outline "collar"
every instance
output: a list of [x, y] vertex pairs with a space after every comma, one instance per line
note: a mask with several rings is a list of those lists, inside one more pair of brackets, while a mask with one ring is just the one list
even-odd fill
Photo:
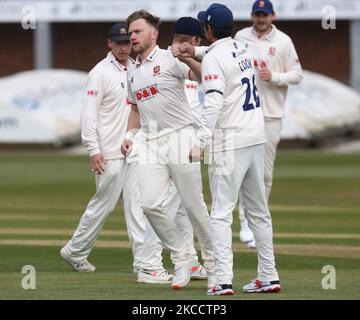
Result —
[[[158, 54], [160, 50], [159, 46], [157, 44], [155, 47], [150, 53], [144, 61], [147, 60], [151, 62], [155, 59]], [[140, 65], [143, 61], [141, 61], [140, 56], [139, 54], [136, 58], [135, 63], [136, 65]]]
[[227, 37], [216, 41], [210, 45], [206, 51], [207, 54], [211, 49], [212, 49], [217, 46], [228, 41], [232, 41], [233, 39], [231, 37]]
[[[113, 66], [121, 71], [127, 71], [128, 68], [124, 66], [124, 65], [120, 63], [112, 53], [111, 51], [107, 53], [107, 58], [109, 61]], [[134, 61], [130, 56], [128, 59], [128, 65], [129, 67], [129, 63], [133, 63]]]
[[254, 35], [258, 38], [256, 39], [265, 39], [271, 41], [274, 37], [277, 29], [275, 25], [273, 24], [272, 23], [272, 28], [270, 32], [266, 35], [262, 37], [261, 38], [258, 32], [256, 32], [256, 31], [254, 26], [253, 26], [251, 31], [253, 35]]

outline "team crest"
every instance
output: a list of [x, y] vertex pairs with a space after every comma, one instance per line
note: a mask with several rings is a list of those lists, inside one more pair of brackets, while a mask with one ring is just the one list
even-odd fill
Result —
[[276, 48], [274, 47], [270, 47], [269, 50], [269, 55], [274, 56], [275, 56]]
[[260, 8], [264, 8], [265, 6], [265, 2], [263, 1], [259, 1], [259, 6]]
[[125, 28], [120, 28], [120, 31], [119, 29], [120, 34], [127, 34], [127, 32]]
[[153, 76], [161, 75], [160, 74], [160, 66], [155, 66], [153, 69]]

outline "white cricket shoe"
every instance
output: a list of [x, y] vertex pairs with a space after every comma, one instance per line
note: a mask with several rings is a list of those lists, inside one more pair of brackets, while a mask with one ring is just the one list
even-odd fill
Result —
[[244, 293], [275, 293], [281, 291], [280, 281], [279, 280], [271, 281], [261, 281], [258, 279], [254, 279], [256, 280], [253, 280], [248, 284], [242, 287]]
[[60, 254], [63, 259], [75, 269], [75, 271], [82, 272], [93, 272], [96, 270], [95, 266], [90, 263], [85, 259], [83, 262], [79, 263], [76, 262], [71, 259], [71, 255], [70, 254], [66, 249], [64, 246], [60, 251]]
[[243, 223], [242, 222], [241, 227], [239, 234], [240, 241], [246, 244], [248, 248], [256, 248], [256, 243], [254, 237], [254, 236], [247, 223]]
[[207, 295], [211, 296], [215, 296], [217, 295], [221, 296], [226, 295], [232, 295], [234, 294], [233, 289], [231, 284], [219, 284], [221, 285], [217, 285], [211, 288], [207, 291]]
[[176, 264], [174, 270], [174, 276], [172, 280], [172, 288], [175, 289], [180, 289], [187, 285], [190, 281], [191, 272], [191, 268], [194, 262], [192, 257], [189, 258], [189, 259], [183, 262]]
[[195, 279], [200, 280], [207, 279], [208, 277], [207, 271], [205, 269], [197, 260], [196, 263], [192, 265], [191, 270], [191, 275], [190, 273], [191, 279]]
[[168, 273], [166, 269], [154, 271], [150, 270], [141, 269], [138, 273], [137, 283], [160, 284], [166, 284], [171, 282], [173, 278], [173, 275]]

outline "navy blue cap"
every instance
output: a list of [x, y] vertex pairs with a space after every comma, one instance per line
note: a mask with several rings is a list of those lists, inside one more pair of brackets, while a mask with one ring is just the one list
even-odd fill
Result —
[[205, 37], [203, 28], [201, 24], [197, 19], [190, 17], [183, 17], [179, 19], [178, 19], [175, 24], [173, 30], [174, 33], [187, 35], [192, 36], [198, 36], [203, 38]]
[[255, 1], [252, 8], [252, 14], [259, 13], [257, 12], [262, 12], [266, 14], [274, 14], [273, 6], [271, 2], [268, 0], [257, 0], [259, 1]]
[[213, 3], [206, 11], [202, 11], [198, 13], [198, 19], [200, 22], [204, 22], [214, 27], [224, 29], [228, 29], [232, 27], [233, 23], [233, 16], [232, 12], [229, 8], [224, 5], [216, 3]]
[[122, 41], [129, 41], [130, 43], [130, 37], [128, 33], [128, 28], [126, 23], [124, 22], [120, 22], [111, 26], [111, 27], [108, 33], [108, 37], [111, 41], [115, 42]]

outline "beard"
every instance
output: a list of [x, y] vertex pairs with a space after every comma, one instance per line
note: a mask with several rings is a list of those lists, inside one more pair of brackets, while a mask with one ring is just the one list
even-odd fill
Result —
[[145, 52], [151, 47], [152, 43], [151, 34], [149, 34], [149, 35], [144, 41], [141, 45], [141, 43], [133, 44], [132, 47], [133, 51], [137, 54], [141, 54]]

